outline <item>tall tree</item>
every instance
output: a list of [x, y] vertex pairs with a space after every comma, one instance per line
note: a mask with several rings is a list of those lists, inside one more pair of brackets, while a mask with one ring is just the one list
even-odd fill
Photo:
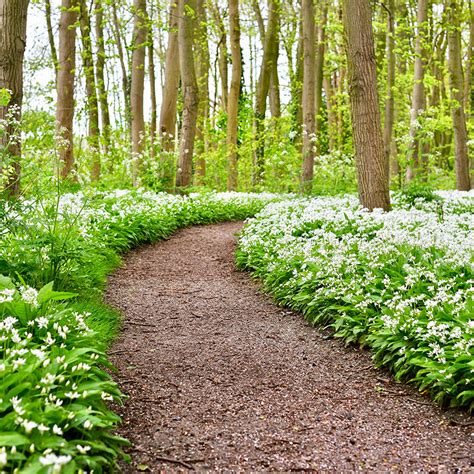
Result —
[[53, 28], [52, 24], [52, 20], [51, 1], [49, 0], [45, 0], [45, 8], [46, 22], [48, 37], [48, 41], [50, 46], [51, 56], [53, 63], [54, 69], [57, 75], [57, 68], [58, 62], [57, 51], [55, 43]]
[[316, 80], [315, 31], [315, 18], [313, 0], [302, 0], [303, 36], [304, 67], [303, 80], [303, 101], [302, 105], [303, 111], [303, 145], [302, 150], [303, 154], [302, 173], [302, 190], [310, 193], [312, 186], [315, 150], [315, 104]]
[[237, 164], [238, 154], [237, 146], [238, 130], [238, 109], [240, 93], [242, 70], [242, 58], [240, 40], [239, 0], [229, 0], [228, 6], [229, 10], [230, 41], [232, 61], [232, 72], [229, 96], [228, 98], [227, 121], [227, 147], [228, 173], [227, 190], [237, 190], [238, 174]]
[[176, 176], [176, 187], [185, 187], [191, 185], [192, 181], [192, 159], [194, 150], [194, 146], [199, 99], [198, 98], [198, 89], [194, 65], [193, 45], [194, 31], [194, 18], [196, 10], [196, 0], [179, 0], [178, 21], [179, 55], [180, 59], [181, 79], [183, 94], [183, 112], [178, 164], [178, 168]]
[[[278, 72], [278, 66], [279, 48], [275, 47], [273, 52], [274, 56], [271, 62], [269, 93], [269, 103], [271, 116], [277, 118], [281, 116], [281, 110], [280, 87]], [[252, 0], [252, 8], [254, 12], [257, 24], [262, 45], [265, 43], [265, 26], [259, 2], [258, 0]], [[280, 20], [280, 14], [278, 17], [278, 23]]]
[[92, 158], [91, 177], [92, 181], [97, 181], [100, 176], [101, 165], [99, 149], [100, 141], [99, 111], [93, 53], [92, 49], [91, 30], [91, 24], [86, 0], [80, 0], [80, 26], [82, 46], [82, 53], [83, 65], [86, 82], [87, 108], [88, 114], [88, 142]]
[[388, 175], [388, 165], [384, 157], [377, 87], [374, 42], [371, 20], [372, 14], [370, 0], [343, 0], [343, 13], [348, 69], [349, 90], [358, 182], [359, 198], [362, 206], [370, 210], [375, 208], [390, 209], [390, 201]]
[[129, 126], [131, 117], [130, 104], [130, 82], [127, 70], [127, 65], [122, 36], [122, 26], [119, 19], [116, 2], [111, 1], [112, 15], [112, 27], [120, 66], [122, 78], [122, 91], [124, 98], [124, 108], [126, 119], [126, 125]]
[[387, 7], [387, 21], [386, 44], [387, 66], [387, 77], [386, 82], [387, 96], [385, 104], [385, 113], [383, 134], [385, 158], [390, 167], [390, 159], [394, 120], [394, 97], [395, 75], [396, 64], [395, 49], [395, 0], [388, 0]]
[[206, 174], [206, 169], [205, 152], [207, 148], [206, 143], [206, 128], [208, 123], [209, 113], [209, 81], [210, 59], [208, 36], [208, 21], [205, 0], [197, 0], [196, 24], [195, 33], [195, 66], [197, 78], [198, 92], [199, 99], [196, 136], [198, 143], [196, 150], [197, 160], [196, 165], [196, 184], [200, 185], [204, 184], [204, 178]]
[[227, 36], [218, 1], [214, 3], [212, 3], [212, 9], [219, 37], [218, 44], [218, 53], [217, 57], [218, 61], [221, 91], [221, 101], [223, 110], [227, 110], [228, 90], [228, 59]]
[[447, 16], [449, 27], [448, 36], [449, 62], [451, 96], [453, 103], [451, 110], [454, 132], [455, 158], [456, 189], [466, 191], [470, 190], [469, 162], [468, 147], [467, 143], [468, 139], [463, 97], [464, 90], [463, 85], [463, 80], [461, 44], [460, 23], [459, 19], [460, 15], [459, 5], [457, 0], [448, 0]]
[[133, 43], [131, 78], [130, 106], [131, 114], [132, 150], [132, 177], [133, 185], [137, 187], [140, 167], [141, 155], [144, 148], [144, 135], [145, 131], [144, 114], [144, 90], [146, 45], [148, 32], [148, 19], [146, 9], [146, 0], [134, 0], [134, 20]]
[[326, 30], [328, 19], [328, 1], [326, 0], [320, 2], [320, 19], [317, 30], [317, 46], [315, 66], [315, 134], [316, 144], [321, 124], [321, 120], [319, 116], [322, 106], [322, 95], [326, 45], [325, 47], [326, 37]]
[[0, 120], [7, 120], [6, 127], [0, 137], [0, 169], [3, 173], [9, 167], [6, 189], [10, 196], [18, 196], [20, 189], [20, 168], [21, 146], [19, 131], [15, 122], [20, 122], [23, 97], [23, 61], [26, 42], [26, 33], [28, 0], [0, 0], [0, 89], [8, 89], [11, 93], [8, 103], [0, 103]]
[[96, 67], [97, 87], [100, 109], [102, 130], [104, 149], [106, 153], [109, 151], [110, 141], [110, 114], [108, 102], [108, 96], [105, 83], [105, 63], [106, 57], [104, 31], [104, 0], [96, 0], [95, 21], [96, 44], [97, 52]]
[[268, 18], [262, 59], [255, 100], [255, 118], [254, 122], [255, 134], [255, 159], [254, 182], [258, 184], [263, 184], [265, 146], [264, 141], [264, 123], [266, 112], [266, 105], [270, 84], [271, 73], [276, 55], [275, 51], [278, 47], [279, 4], [279, 0], [269, 0], [268, 9]]
[[74, 167], [73, 136], [74, 108], [75, 57], [76, 49], [76, 34], [77, 10], [78, 5], [76, 0], [62, 0], [60, 21], [59, 26], [59, 49], [58, 60], [57, 93], [56, 121], [58, 131], [57, 135], [60, 137], [59, 150], [59, 154], [62, 165], [61, 175], [64, 179], [69, 176]]
[[410, 116], [410, 145], [408, 153], [408, 164], [406, 174], [406, 181], [412, 181], [419, 169], [421, 163], [423, 146], [419, 138], [419, 117], [426, 107], [426, 98], [424, 82], [425, 72], [427, 57], [427, 49], [426, 44], [428, 11], [430, 0], [418, 0], [417, 9], [417, 32], [415, 46], [414, 80]]
[[165, 64], [165, 75], [160, 114], [160, 120], [159, 129], [163, 151], [170, 151], [174, 148], [174, 144], [176, 124], [177, 102], [179, 89], [180, 74], [179, 59], [178, 36], [178, 5], [177, 0], [170, 0], [168, 41]]
[[[156, 85], [155, 56], [154, 36], [153, 27], [153, 21], [150, 20], [148, 31], [148, 67], [150, 90], [150, 144], [151, 142], [150, 151], [150, 156], [155, 157], [155, 142], [157, 123], [157, 108]], [[150, 18], [154, 18], [152, 14]]]

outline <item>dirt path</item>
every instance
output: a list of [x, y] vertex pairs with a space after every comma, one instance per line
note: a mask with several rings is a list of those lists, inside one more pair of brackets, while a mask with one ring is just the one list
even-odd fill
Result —
[[130, 254], [124, 267], [110, 279], [107, 300], [125, 314], [122, 337], [111, 350], [111, 358], [119, 370], [117, 380], [129, 399], [121, 414], [125, 418], [121, 433], [133, 441], [133, 467], [126, 467], [127, 472], [174, 470], [214, 470], [263, 471], [354, 470], [453, 471], [456, 467], [466, 471], [473, 469], [474, 439], [472, 427], [452, 425], [451, 418], [466, 423], [469, 419], [458, 412], [443, 414], [410, 388], [390, 381], [384, 372], [373, 370], [367, 353], [344, 347], [340, 341], [326, 339], [323, 333], [307, 325], [301, 317], [276, 306], [261, 293], [248, 274], [237, 272], [233, 266], [234, 233], [241, 228], [238, 222], [184, 229], [168, 241], [144, 247]]

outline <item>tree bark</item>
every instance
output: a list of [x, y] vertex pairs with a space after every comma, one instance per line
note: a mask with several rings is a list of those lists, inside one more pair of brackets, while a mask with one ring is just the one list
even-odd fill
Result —
[[62, 0], [61, 12], [59, 28], [59, 49], [57, 83], [57, 104], [56, 113], [57, 135], [60, 139], [59, 148], [59, 156], [62, 164], [61, 175], [64, 178], [68, 178], [74, 167], [73, 140], [74, 98], [75, 66], [76, 38], [77, 6], [76, 0]]
[[146, 11], [146, 0], [134, 0], [134, 21], [133, 44], [131, 75], [130, 102], [131, 118], [132, 148], [132, 178], [133, 186], [138, 186], [138, 180], [140, 168], [141, 157], [144, 147], [144, 135], [145, 131], [144, 114], [144, 94], [145, 60], [146, 46], [148, 31], [148, 19]]
[[130, 83], [126, 64], [124, 48], [123, 46], [121, 32], [121, 27], [117, 11], [117, 4], [114, 2], [111, 3], [112, 10], [113, 30], [120, 65], [122, 74], [122, 90], [124, 98], [124, 108], [127, 125], [130, 125], [131, 114], [130, 107]]
[[394, 120], [394, 97], [395, 75], [396, 58], [395, 57], [395, 0], [388, 0], [387, 11], [388, 16], [387, 23], [386, 43], [387, 65], [387, 98], [385, 104], [385, 113], [383, 134], [384, 146], [384, 155], [390, 169], [390, 158], [392, 146], [392, 140]]
[[408, 162], [406, 174], [406, 179], [408, 182], [412, 181], [418, 172], [421, 163], [422, 145], [419, 138], [417, 137], [419, 125], [419, 115], [426, 109], [426, 101], [424, 81], [427, 53], [425, 45], [427, 30], [428, 7], [430, 0], [418, 0], [417, 15], [417, 33], [415, 47], [414, 81], [410, 117], [410, 146], [408, 152]]
[[58, 61], [57, 52], [54, 36], [52, 24], [51, 13], [51, 4], [50, 0], [45, 0], [45, 6], [46, 24], [47, 28], [48, 40], [50, 46], [51, 56], [55, 73], [57, 74]]
[[0, 171], [7, 171], [7, 183], [0, 183], [5, 189], [8, 196], [18, 196], [20, 191], [20, 170], [21, 144], [18, 126], [14, 122], [21, 121], [21, 111], [23, 99], [23, 63], [26, 40], [27, 12], [29, 0], [0, 0], [0, 89], [8, 89], [11, 93], [9, 104], [0, 104], [0, 120], [7, 120], [7, 124], [0, 138]]
[[302, 169], [302, 181], [301, 183], [303, 192], [311, 192], [313, 175], [315, 150], [315, 115], [316, 67], [315, 44], [315, 18], [313, 0], [302, 0], [303, 36], [303, 49], [304, 55], [303, 64], [304, 68], [303, 79], [303, 100], [302, 104], [303, 112], [303, 131], [302, 150], [303, 154]]
[[96, 66], [97, 86], [99, 101], [101, 116], [102, 133], [104, 149], [105, 153], [108, 153], [110, 145], [110, 115], [108, 103], [108, 96], [105, 84], [105, 74], [104, 76], [106, 55], [105, 50], [104, 27], [104, 8], [102, 4], [102, 0], [96, 0], [95, 22], [96, 44], [97, 51]]
[[198, 145], [196, 148], [197, 161], [196, 159], [196, 171], [195, 176], [197, 185], [203, 185], [206, 172], [206, 165], [205, 154], [207, 147], [205, 142], [206, 138], [205, 130], [208, 124], [209, 112], [209, 81], [210, 59], [207, 30], [208, 20], [204, 0], [197, 0], [197, 20], [195, 40], [195, 63], [197, 78], [199, 101], [198, 109], [196, 137], [198, 141]]
[[155, 55], [153, 28], [151, 19], [149, 23], [148, 40], [148, 66], [150, 89], [150, 155], [153, 159], [155, 156], [155, 143], [157, 124], [157, 108], [156, 85]]
[[[270, 76], [269, 95], [270, 112], [272, 117], [277, 118], [281, 117], [281, 109], [280, 88], [278, 72], [278, 63], [279, 49], [277, 46], [274, 51], [275, 57], [272, 59]], [[257, 24], [262, 45], [264, 45], [266, 32], [263, 18], [258, 0], [252, 0], [252, 6]]]
[[170, 152], [174, 150], [176, 127], [177, 104], [180, 76], [179, 58], [178, 37], [178, 4], [176, 0], [170, 0], [168, 41], [165, 64], [165, 75], [160, 114], [160, 122], [159, 127], [163, 151]]
[[315, 68], [315, 137], [317, 141], [321, 123], [319, 116], [321, 110], [322, 104], [323, 77], [324, 75], [325, 51], [326, 31], [328, 16], [328, 1], [324, 1], [320, 3], [321, 12], [320, 10], [320, 21], [317, 30], [317, 50]]
[[457, 0], [450, 0], [448, 4], [448, 42], [449, 58], [448, 60], [450, 80], [451, 98], [453, 102], [451, 109], [454, 133], [455, 159], [456, 189], [466, 191], [470, 190], [469, 161], [468, 145], [467, 144], [468, 139], [463, 99], [463, 77], [461, 53], [461, 41], [459, 16], [461, 15]]
[[194, 29], [194, 23], [193, 16], [196, 11], [196, 4], [195, 0], [179, 0], [179, 18], [178, 23], [179, 51], [181, 75], [181, 79], [183, 94], [183, 113], [180, 146], [179, 151], [178, 168], [176, 176], [176, 184], [177, 188], [190, 186], [192, 182], [192, 162], [196, 129], [197, 116], [199, 100], [198, 97], [198, 90], [194, 65], [193, 45]]
[[264, 124], [266, 109], [266, 105], [270, 84], [271, 73], [275, 56], [276, 58], [275, 50], [278, 46], [279, 3], [279, 0], [269, 0], [269, 13], [262, 60], [256, 93], [255, 104], [255, 118], [254, 122], [255, 132], [255, 161], [254, 184], [262, 184], [264, 176], [264, 153], [265, 149], [264, 138]]
[[219, 3], [215, 2], [213, 5], [213, 11], [214, 17], [219, 34], [220, 35], [218, 45], [218, 62], [221, 87], [221, 98], [222, 110], [227, 110], [228, 92], [228, 60], [227, 37], [226, 30], [224, 25], [219, 7]]
[[240, 92], [242, 69], [242, 61], [240, 41], [239, 0], [229, 0], [230, 41], [232, 60], [232, 72], [230, 90], [228, 98], [227, 139], [228, 174], [227, 189], [232, 191], [237, 189], [238, 179], [238, 171], [237, 167], [238, 153], [237, 147], [238, 127], [238, 108], [240, 96]]
[[348, 68], [349, 92], [351, 107], [352, 125], [355, 149], [360, 204], [370, 210], [381, 208], [388, 211], [390, 206], [388, 167], [384, 155], [377, 87], [374, 42], [371, 20], [371, 6], [369, 0], [343, 0], [344, 9], [343, 14]]
[[92, 181], [97, 181], [100, 177], [101, 166], [99, 148], [100, 137], [99, 118], [99, 113], [95, 75], [91, 36], [91, 25], [86, 0], [80, 0], [80, 26], [82, 46], [82, 56], [84, 72], [86, 83], [87, 106], [89, 123], [88, 124], [88, 143], [92, 157], [91, 178]]
[[465, 74], [464, 93], [464, 107], [467, 114], [472, 116], [474, 113], [474, 98], [473, 77], [474, 55], [474, 18], [472, 2], [468, 2], [469, 14], [469, 40], [467, 49]]

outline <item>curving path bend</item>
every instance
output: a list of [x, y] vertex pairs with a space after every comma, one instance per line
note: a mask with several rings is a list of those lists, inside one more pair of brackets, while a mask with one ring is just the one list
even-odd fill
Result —
[[245, 273], [238, 272], [234, 266], [235, 233], [242, 227], [240, 222], [183, 229], [169, 240], [131, 252], [124, 265], [109, 280], [107, 301], [124, 313], [123, 332], [109, 353], [118, 368], [117, 381], [130, 398], [119, 412], [124, 417], [120, 433], [132, 441], [132, 465], [124, 467], [126, 472], [150, 472], [198, 470], [257, 471], [463, 471], [474, 470], [474, 435], [470, 419], [462, 412], [443, 413], [409, 387], [393, 382], [385, 372], [373, 369], [368, 354], [326, 338], [323, 332], [311, 327], [298, 315], [276, 306]]

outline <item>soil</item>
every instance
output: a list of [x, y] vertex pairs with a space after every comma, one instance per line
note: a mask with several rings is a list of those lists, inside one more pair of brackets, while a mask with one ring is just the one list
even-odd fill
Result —
[[129, 254], [123, 267], [110, 278], [106, 300], [124, 314], [122, 335], [110, 351], [111, 361], [119, 368], [115, 379], [129, 398], [119, 413], [124, 419], [119, 433], [132, 441], [132, 463], [124, 467], [125, 472], [151, 472], [199, 470], [241, 471], [470, 471], [474, 470], [474, 437], [472, 418], [460, 411], [441, 411], [412, 387], [397, 383], [384, 371], [374, 369], [369, 354], [330, 338], [325, 332], [310, 326], [300, 315], [275, 305], [248, 273], [239, 272], [234, 266], [235, 234], [242, 227], [240, 222], [183, 229], [167, 241], [141, 248]]

